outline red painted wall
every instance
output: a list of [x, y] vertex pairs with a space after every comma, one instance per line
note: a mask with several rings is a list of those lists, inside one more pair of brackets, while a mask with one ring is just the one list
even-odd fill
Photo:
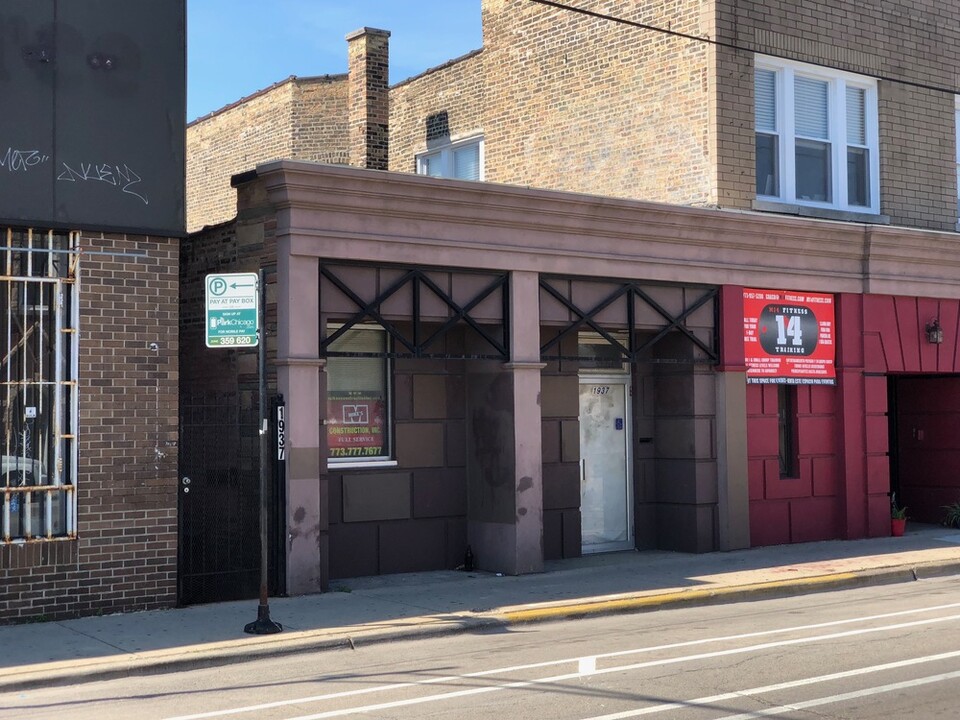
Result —
[[840, 538], [844, 530], [841, 487], [841, 464], [837, 415], [838, 388], [819, 386], [797, 386], [797, 446], [799, 461], [797, 477], [780, 477], [778, 456], [778, 420], [777, 387], [769, 385], [752, 385], [747, 388], [747, 422], [750, 492], [751, 545], [757, 546]]
[[[864, 319], [863, 339], [866, 373], [960, 373], [960, 348], [957, 341], [960, 328], [960, 301], [873, 295], [864, 295], [863, 299]], [[944, 333], [943, 343], [938, 345], [927, 342], [924, 330], [927, 323], [934, 318], [938, 318]]]
[[[889, 457], [888, 376], [917, 376], [900, 380], [909, 398], [899, 404], [902, 499], [914, 520], [938, 521], [943, 517], [941, 505], [960, 500], [960, 378], [937, 378], [933, 376], [960, 372], [960, 301], [873, 295], [841, 294], [837, 296], [837, 385], [833, 387], [797, 387], [799, 470], [797, 478], [780, 478], [778, 459], [777, 387], [752, 385], [747, 388], [747, 414], [751, 544], [756, 546], [839, 538], [889, 536], [890, 461]], [[737, 287], [724, 288], [723, 329], [729, 343], [723, 346], [728, 358], [720, 369], [737, 369], [731, 336], [742, 337], [742, 304], [736, 308]], [[925, 325], [937, 317], [944, 332], [944, 342], [938, 345], [926, 341]], [[912, 434], [915, 427], [922, 431], [916, 439]]]

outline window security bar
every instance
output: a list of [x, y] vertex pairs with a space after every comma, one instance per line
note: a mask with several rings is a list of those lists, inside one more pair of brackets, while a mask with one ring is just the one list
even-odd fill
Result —
[[6, 246], [0, 249], [0, 503], [0, 541], [6, 544], [70, 539], [77, 536], [76, 508], [78, 389], [78, 313], [79, 233], [61, 233], [6, 229]]

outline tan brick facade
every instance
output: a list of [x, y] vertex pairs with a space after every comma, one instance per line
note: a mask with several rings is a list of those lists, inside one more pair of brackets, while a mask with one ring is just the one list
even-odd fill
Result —
[[232, 219], [236, 213], [236, 193], [230, 186], [230, 177], [271, 159], [294, 158], [329, 163], [345, 163], [348, 157], [347, 136], [347, 83], [345, 74], [312, 78], [291, 78], [244, 100], [192, 123], [187, 127], [187, 231], [192, 231]]
[[171, 607], [176, 601], [178, 402], [178, 241], [169, 239], [108, 235], [83, 235], [83, 249], [109, 254], [85, 254], [80, 264], [80, 393], [78, 495], [78, 539], [3, 545], [0, 549], [0, 622]]
[[427, 149], [427, 139], [446, 131], [447, 137], [457, 140], [482, 133], [484, 125], [485, 91], [483, 60], [483, 53], [474, 53], [418, 76], [414, 80], [402, 82], [390, 90], [390, 171], [416, 172], [415, 156]]
[[[708, 48], [702, 45], [587, 16], [514, 0], [488, 0], [484, 2], [484, 36], [483, 69], [487, 83], [484, 116], [486, 178], [491, 181], [693, 205], [711, 204], [711, 160], [709, 155]], [[704, 20], [709, 21], [709, 2], [667, 0], [649, 3], [587, 2], [578, 6], [644, 23], [669, 24], [675, 31], [705, 33]]]
[[[395, 87], [391, 94], [391, 170], [415, 171], [415, 156], [428, 149], [431, 119], [442, 117], [452, 140], [484, 135], [486, 181], [696, 205], [714, 204], [711, 179], [709, 106], [707, 99], [709, 48], [688, 41], [656, 35], [606, 21], [514, 0], [483, 0], [484, 48]], [[673, 0], [629, 10], [628, 19], [652, 24], [666, 18], [675, 29], [690, 33], [707, 32], [710, 15], [702, 10], [708, 3]], [[596, 11], [624, 15], [623, 3], [595, 2], [583, 5]]]
[[740, 52], [721, 50], [717, 68], [718, 90], [719, 169], [721, 206], [748, 208], [753, 197], [752, 78], [751, 51], [878, 78], [880, 149], [880, 209], [893, 224], [951, 231], [957, 226], [957, 202], [954, 103], [960, 60], [960, 5], [932, 0], [886, 1], [868, 4], [847, 0], [840, 2], [769, 2], [762, 0], [717, 2], [717, 39], [746, 49]]
[[[672, 0], [638, 3], [586, 0], [577, 7], [626, 22], [554, 8], [525, 0], [482, 0], [483, 48], [398, 84], [389, 90], [389, 170], [415, 172], [417, 155], [446, 141], [483, 135], [486, 181], [680, 204], [752, 209], [756, 198], [753, 117], [753, 57], [758, 53], [879, 78], [880, 212], [894, 224], [943, 230], [957, 227], [957, 201], [953, 91], [957, 79], [960, 7], [926, 0], [907, 3], [799, 2]], [[371, 167], [370, 147], [383, 148], [383, 100], [356, 89], [347, 100], [345, 81], [331, 78], [325, 95], [292, 119], [284, 110], [305, 87], [302, 80], [293, 80], [191, 125], [188, 167], [188, 228], [226, 220], [234, 210], [227, 177], [276, 156], [345, 163], [347, 118], [354, 135], [349, 164]], [[356, 88], [376, 89], [386, 54], [386, 32], [365, 29], [351, 36], [348, 57]], [[718, 45], [662, 33], [645, 26], [716, 40]]]

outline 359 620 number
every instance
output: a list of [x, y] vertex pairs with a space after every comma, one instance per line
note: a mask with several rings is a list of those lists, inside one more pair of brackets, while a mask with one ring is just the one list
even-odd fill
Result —
[[224, 346], [243, 345], [253, 345], [253, 338], [250, 336], [226, 336], [224, 337], [220, 337], [218, 341], [220, 345]]

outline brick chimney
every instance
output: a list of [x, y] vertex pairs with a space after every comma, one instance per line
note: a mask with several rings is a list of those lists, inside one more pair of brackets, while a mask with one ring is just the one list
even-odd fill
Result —
[[389, 63], [388, 39], [390, 35], [389, 31], [370, 28], [362, 28], [347, 35], [348, 50], [349, 102], [349, 163], [354, 166], [384, 170], [388, 169], [388, 153], [389, 93], [388, 83]]

